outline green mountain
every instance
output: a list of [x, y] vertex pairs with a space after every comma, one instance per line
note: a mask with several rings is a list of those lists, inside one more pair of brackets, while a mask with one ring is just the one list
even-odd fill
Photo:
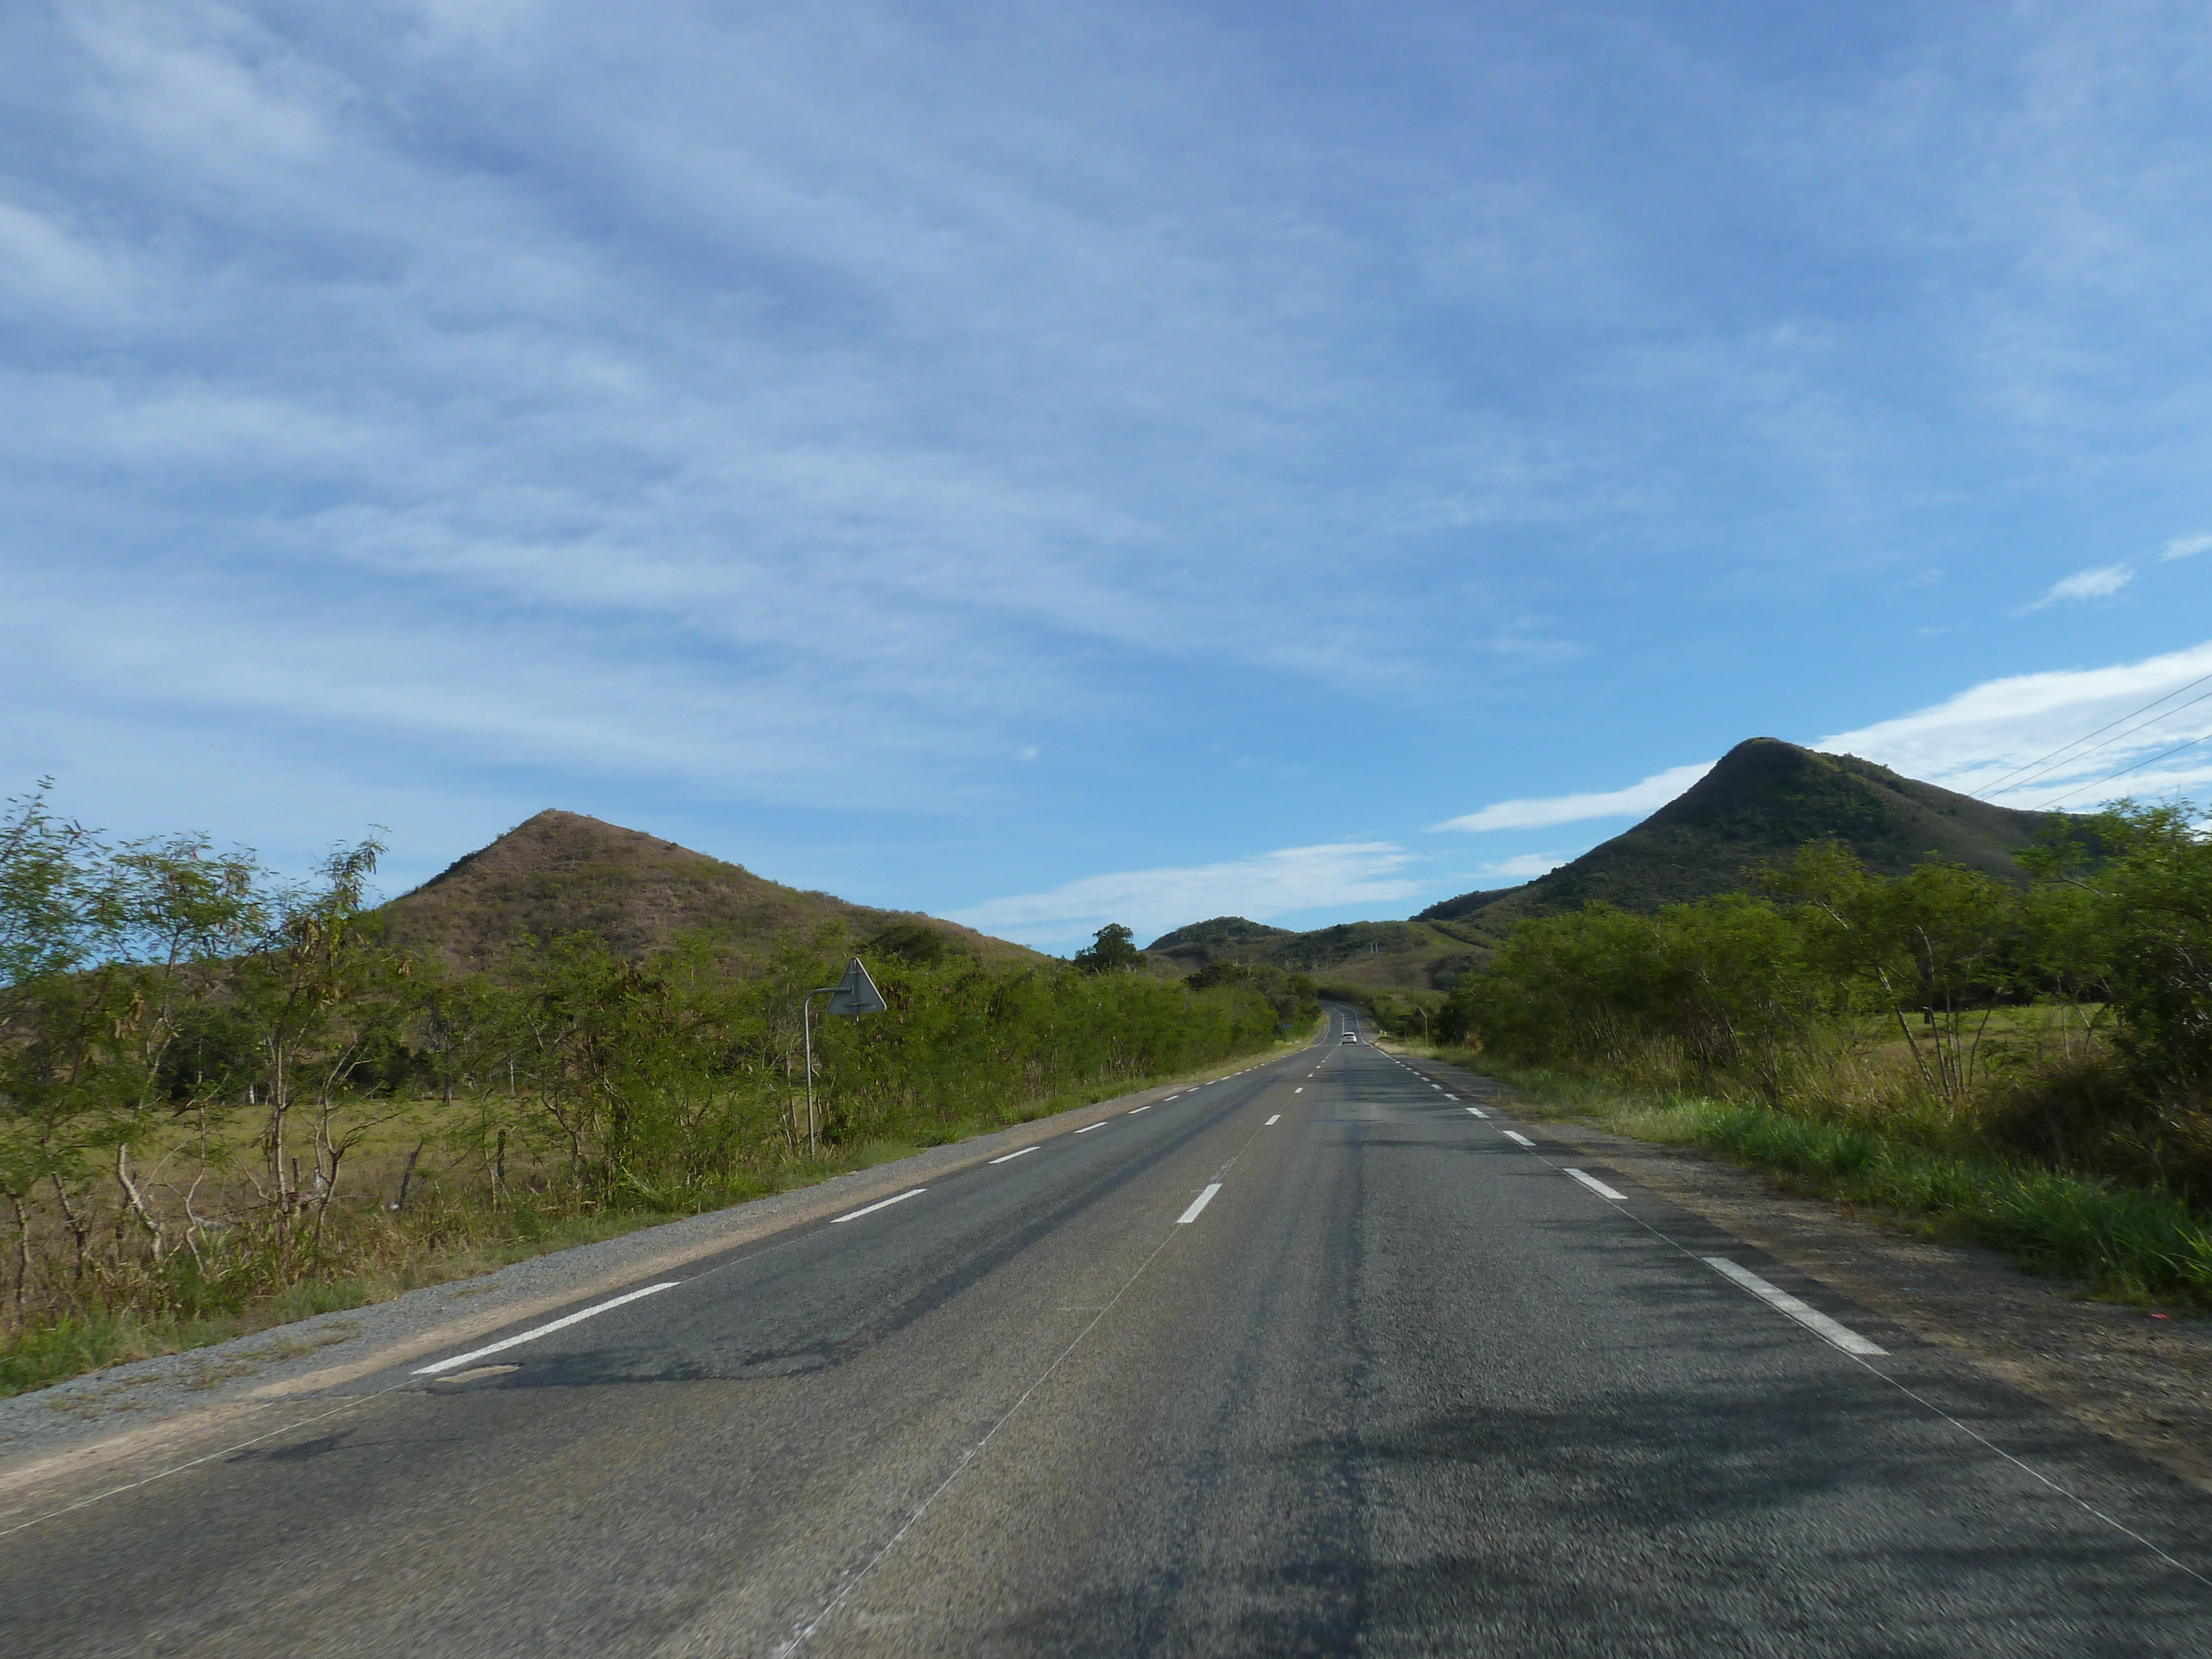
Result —
[[[1262, 946], [1269, 940], [1297, 937], [1293, 931], [1262, 924], [1241, 917], [1224, 916], [1184, 926], [1158, 938], [1145, 949], [1152, 952], [1187, 954], [1210, 951], [1214, 955], [1241, 961], [1259, 959], [1245, 952], [1249, 947]], [[1200, 965], [1212, 957], [1201, 957]]]
[[793, 889], [677, 844], [578, 814], [547, 810], [457, 862], [432, 880], [381, 907], [388, 939], [396, 945], [434, 954], [455, 966], [474, 970], [494, 967], [510, 940], [586, 932], [625, 956], [640, 957], [667, 946], [682, 933], [703, 931], [726, 952], [742, 959], [763, 957], [782, 936], [810, 937], [830, 921], [843, 921], [857, 945], [880, 939], [905, 956], [951, 950], [990, 960], [1015, 957], [1041, 959], [1025, 948], [939, 919], [855, 905], [825, 893]]
[[1642, 912], [1742, 887], [1747, 869], [1777, 860], [1807, 842], [1832, 838], [1850, 848], [1872, 870], [1901, 875], [1930, 854], [2014, 882], [2024, 878], [2014, 856], [2030, 844], [2050, 815], [2002, 808], [1913, 779], [1854, 757], [1819, 753], [1771, 738], [1755, 738], [1735, 746], [1699, 783], [1641, 823], [1536, 880], [1502, 894], [1468, 894], [1425, 911], [1492, 933], [1518, 920], [1599, 900]]
[[1601, 900], [1640, 912], [1743, 887], [1747, 869], [1771, 861], [1810, 842], [1837, 838], [1878, 872], [1900, 875], [1930, 854], [2014, 881], [2023, 878], [2013, 855], [2027, 847], [2049, 816], [1996, 807], [1851, 757], [1818, 753], [1775, 738], [1757, 738], [1736, 745], [1696, 786], [1640, 823], [1537, 880], [1516, 888], [1474, 891], [1432, 905], [1406, 922], [1358, 922], [1297, 933], [1237, 918], [1217, 918], [1165, 933], [1150, 947], [1158, 969], [1188, 974], [1217, 957], [1266, 962], [1371, 989], [1445, 988], [1480, 962], [1513, 922]]

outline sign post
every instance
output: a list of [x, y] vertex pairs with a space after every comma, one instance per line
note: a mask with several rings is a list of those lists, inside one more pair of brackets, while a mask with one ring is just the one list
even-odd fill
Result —
[[802, 1000], [802, 1007], [810, 1155], [818, 1155], [818, 1127], [816, 1109], [811, 1025], [811, 1003], [815, 996], [828, 996], [824, 1014], [850, 1016], [884, 1012], [888, 1006], [858, 956], [852, 958], [842, 980], [836, 985], [810, 990]]

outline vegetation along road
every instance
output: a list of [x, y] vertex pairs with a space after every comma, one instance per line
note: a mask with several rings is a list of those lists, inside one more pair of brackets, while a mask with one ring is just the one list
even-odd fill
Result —
[[2212, 1501], [1506, 1115], [1476, 1079], [1341, 1041], [1342, 1009], [1319, 1044], [874, 1201], [332, 1389], [307, 1426], [40, 1517], [0, 1539], [0, 1652], [58, 1654], [416, 1655], [1574, 1653], [2202, 1654], [2212, 1650]]

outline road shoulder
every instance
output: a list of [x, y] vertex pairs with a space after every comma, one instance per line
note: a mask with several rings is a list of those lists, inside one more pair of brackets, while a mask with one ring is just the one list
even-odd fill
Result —
[[[2212, 1320], [2176, 1313], [2162, 1318], [2137, 1307], [2094, 1299], [2086, 1285], [2027, 1273], [1995, 1253], [1928, 1238], [1893, 1218], [1788, 1189], [1773, 1178], [1728, 1164], [1706, 1152], [1632, 1139], [1543, 1107], [1491, 1079], [1480, 1079], [1482, 1091], [1555, 1138], [1991, 1376], [2148, 1457], [2200, 1489], [2212, 1493]], [[1478, 1075], [1441, 1061], [1413, 1056], [1437, 1077], [1473, 1079]]]
[[948, 1177], [1019, 1146], [1054, 1139], [1206, 1080], [1285, 1059], [1292, 1050], [1279, 1050], [1198, 1071], [1187, 1077], [730, 1207], [525, 1260], [480, 1277], [422, 1287], [390, 1301], [328, 1314], [215, 1345], [110, 1368], [0, 1401], [0, 1532], [93, 1490], [129, 1484], [357, 1406], [360, 1395], [334, 1401], [331, 1393], [378, 1372], [635, 1284], [930, 1181]]

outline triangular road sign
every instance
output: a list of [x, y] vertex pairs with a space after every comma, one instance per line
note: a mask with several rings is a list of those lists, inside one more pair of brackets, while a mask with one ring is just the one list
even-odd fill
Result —
[[825, 1008], [826, 1013], [853, 1016], [886, 1011], [887, 1004], [859, 957], [853, 957], [842, 979], [829, 997]]

